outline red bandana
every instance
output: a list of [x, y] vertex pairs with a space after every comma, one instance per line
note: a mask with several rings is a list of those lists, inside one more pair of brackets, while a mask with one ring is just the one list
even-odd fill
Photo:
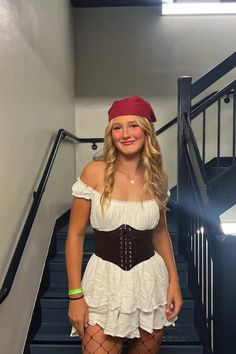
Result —
[[116, 117], [126, 115], [135, 115], [143, 117], [145, 117], [151, 122], [155, 122], [156, 120], [155, 114], [149, 102], [138, 96], [134, 96], [130, 97], [119, 100], [114, 101], [111, 107], [108, 112], [109, 121]]

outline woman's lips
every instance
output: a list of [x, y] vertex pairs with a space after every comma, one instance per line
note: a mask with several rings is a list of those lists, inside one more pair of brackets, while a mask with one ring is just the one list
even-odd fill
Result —
[[130, 145], [134, 143], [134, 141], [125, 141], [121, 143], [125, 145]]

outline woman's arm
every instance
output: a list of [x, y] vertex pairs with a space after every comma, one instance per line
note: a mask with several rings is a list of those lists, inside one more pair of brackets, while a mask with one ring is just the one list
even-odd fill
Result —
[[154, 231], [153, 238], [154, 249], [158, 252], [163, 259], [166, 265], [168, 271], [169, 277], [169, 285], [167, 299], [167, 319], [174, 318], [179, 312], [183, 303], [182, 297], [181, 295], [178, 276], [175, 262], [174, 257], [172, 243], [167, 229], [166, 218], [166, 213], [160, 210], [160, 219], [158, 224]]
[[[65, 256], [66, 254], [66, 263], [68, 282], [68, 289], [76, 289], [81, 287], [81, 269], [83, 253], [84, 236], [86, 228], [88, 223], [90, 211], [90, 201], [85, 199], [74, 197], [72, 204], [69, 223], [68, 232], [66, 243]], [[79, 295], [73, 296], [75, 297]]]
[[[84, 236], [87, 225], [89, 219], [90, 209], [90, 201], [85, 199], [74, 197], [72, 204], [66, 246], [65, 252], [68, 283], [68, 289], [74, 289], [81, 288], [81, 276], [82, 264], [83, 252]], [[84, 328], [88, 323], [88, 308], [85, 299], [81, 297], [81, 299], [70, 301], [69, 306], [68, 315], [71, 323], [76, 329], [79, 335], [82, 337], [84, 336]], [[72, 298], [79, 297], [78, 294], [70, 296]]]
[[[74, 197], [72, 203], [67, 237], [66, 246], [66, 265], [67, 269], [68, 285], [69, 289], [76, 289], [81, 287], [81, 269], [83, 253], [83, 248], [85, 231], [89, 221], [91, 205], [91, 201], [83, 198]], [[81, 175], [81, 180], [88, 186], [95, 188], [97, 179], [97, 163], [93, 161], [86, 165]]]
[[[83, 198], [74, 197], [72, 202], [68, 232], [65, 251], [68, 283], [68, 289], [76, 289], [81, 288], [81, 277], [83, 253], [84, 237], [87, 225], [90, 217], [91, 201]], [[86, 302], [84, 298], [81, 299], [70, 301], [68, 314], [70, 321], [82, 338], [84, 334], [84, 328], [88, 322], [88, 310]], [[81, 178], [88, 186], [93, 187], [96, 180], [94, 173], [95, 169], [92, 161], [85, 168], [81, 176]], [[81, 295], [71, 295], [70, 298], [77, 298]]]

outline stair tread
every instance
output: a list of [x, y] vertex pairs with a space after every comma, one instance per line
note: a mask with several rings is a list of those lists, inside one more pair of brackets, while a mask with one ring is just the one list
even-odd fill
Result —
[[[177, 221], [175, 215], [171, 215], [167, 213], [167, 223], [170, 228], [169, 233], [172, 234], [178, 234], [177, 223]], [[56, 237], [59, 239], [66, 239], [68, 230], [68, 224], [61, 229], [57, 231]], [[89, 226], [86, 228], [85, 234], [85, 238], [86, 240], [91, 239], [93, 240], [95, 236], [94, 235], [93, 227]]]
[[[60, 229], [57, 231], [57, 234], [67, 234], [68, 230], [68, 224], [65, 225]], [[93, 228], [89, 225], [88, 225], [86, 229], [86, 235], [90, 235], [94, 234]]]
[[[70, 337], [70, 329], [71, 329], [70, 325], [44, 325], [46, 324], [40, 326], [33, 337], [32, 341], [37, 342], [42, 342], [40, 341], [49, 342], [55, 342], [53, 341], [62, 342], [72, 342], [76, 341], [77, 342], [81, 340], [77, 337]], [[200, 343], [199, 338], [195, 329], [193, 325], [181, 325], [175, 324], [177, 325], [166, 328], [164, 334], [163, 339], [163, 343]]]
[[[62, 259], [62, 261], [58, 261], [57, 259], [56, 263], [54, 260], [49, 262], [49, 270], [52, 271], [57, 271], [66, 272], [65, 260], [64, 263]], [[186, 262], [176, 262], [177, 271], [180, 272], [187, 272], [188, 270], [188, 266]], [[83, 267], [85, 267], [87, 263], [88, 262], [84, 261], [82, 263]]]
[[[66, 298], [68, 297], [67, 292], [67, 288], [66, 283], [64, 287], [58, 287], [52, 286], [47, 289], [43, 292], [43, 298], [56, 298], [54, 299]], [[181, 287], [181, 292], [184, 299], [192, 299], [192, 296], [190, 290], [186, 287]]]
[[[63, 253], [58, 253], [54, 255], [50, 258], [50, 262], [53, 263], [65, 263], [65, 254]], [[92, 252], [84, 252], [83, 258], [83, 262], [87, 261], [90, 257], [92, 254]]]
[[[63, 253], [57, 253], [50, 258], [50, 262], [55, 263], [64, 263], [65, 261], [65, 254]], [[180, 263], [187, 264], [186, 259], [181, 255], [177, 254], [176, 253], [175, 258], [176, 263]], [[88, 259], [93, 253], [94, 252], [84, 252], [84, 260]]]
[[[67, 309], [69, 300], [68, 297], [64, 298], [54, 299], [56, 298], [45, 298], [43, 297], [40, 301], [40, 306], [44, 306], [47, 308], [55, 308], [59, 309], [65, 307], [66, 307]], [[192, 299], [185, 299], [182, 309], [192, 309], [194, 305], [194, 300]]]
[[[82, 354], [82, 347], [81, 343], [75, 342], [64, 344], [63, 343], [57, 344], [56, 343], [44, 344], [38, 343], [30, 345], [30, 353], [33, 354], [66, 354], [64, 353], [73, 354]], [[194, 344], [184, 344], [186, 343], [177, 344], [167, 343], [163, 342], [160, 349], [160, 354], [203, 354], [203, 347], [200, 343]], [[125, 343], [121, 354], [128, 354], [128, 349]]]
[[[230, 166], [231, 166], [232, 162], [232, 157], [228, 156], [221, 156], [220, 158], [219, 156], [220, 166], [222, 167], [226, 167], [226, 168]], [[214, 157], [205, 164], [205, 168], [212, 167], [216, 167], [217, 165], [217, 157]]]
[[[82, 346], [78, 343], [67, 343], [68, 344], [60, 343], [55, 343], [51, 344], [47, 343], [39, 343], [35, 342], [37, 343], [31, 343], [30, 345], [33, 349], [34, 347], [47, 348], [51, 348], [66, 349], [71, 347], [71, 344], [73, 345], [73, 348], [77, 348], [80, 349], [81, 347]], [[183, 347], [183, 345], [185, 349], [189, 349], [189, 350], [188, 354], [191, 354], [192, 352], [191, 350], [197, 348], [195, 347], [199, 347], [203, 348], [202, 344], [198, 343], [194, 344], [189, 344], [181, 343], [181, 347], [179, 344], [171, 344], [167, 342], [163, 342], [162, 345], [163, 346], [166, 348], [171, 348], [169, 349], [175, 348], [177, 349]]]

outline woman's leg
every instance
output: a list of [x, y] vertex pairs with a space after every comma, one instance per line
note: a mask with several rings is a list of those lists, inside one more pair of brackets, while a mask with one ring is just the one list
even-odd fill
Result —
[[154, 330], [153, 333], [149, 333], [144, 330], [140, 328], [140, 333], [141, 337], [132, 339], [129, 342], [129, 354], [147, 354], [145, 353], [154, 354], [158, 354], [159, 352], [161, 342], [163, 334], [163, 329], [159, 330]]
[[92, 326], [94, 325], [88, 325], [88, 326], [85, 330], [85, 334], [82, 342], [83, 348], [83, 354], [120, 354], [122, 349], [123, 342], [123, 338], [114, 337], [106, 335], [101, 327], [98, 325]]

